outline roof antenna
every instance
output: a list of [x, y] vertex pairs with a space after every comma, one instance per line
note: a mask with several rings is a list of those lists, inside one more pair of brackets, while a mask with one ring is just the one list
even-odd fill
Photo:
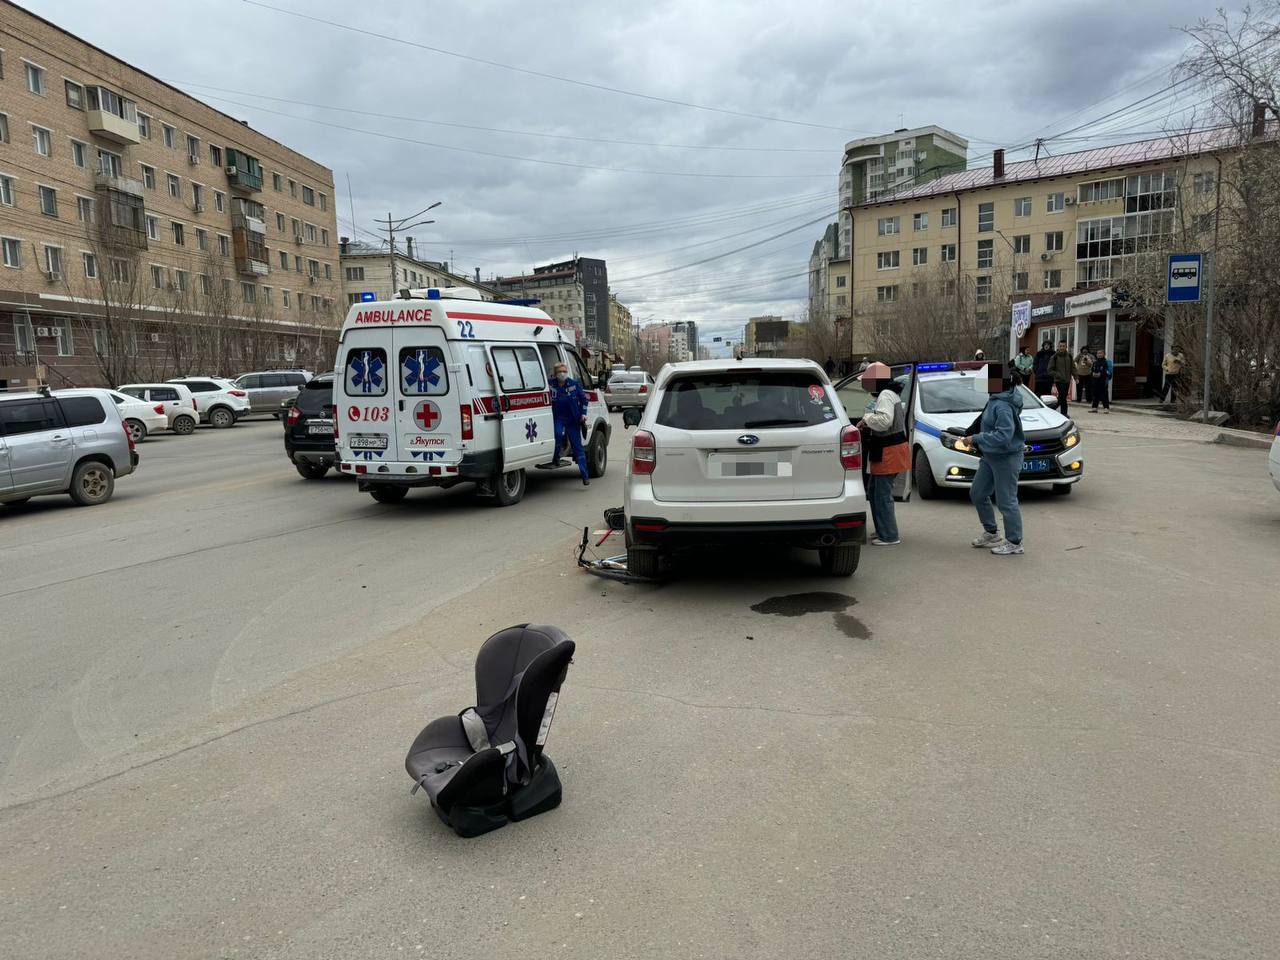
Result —
[[1035, 142], [1036, 151], [1035, 156], [1035, 161], [1039, 162], [1038, 161], [1041, 149], [1044, 143], [1043, 138], [1037, 138]]

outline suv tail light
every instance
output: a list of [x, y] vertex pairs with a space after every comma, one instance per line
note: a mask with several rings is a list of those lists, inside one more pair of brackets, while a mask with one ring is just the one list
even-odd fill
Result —
[[131, 432], [127, 424], [122, 424], [124, 434], [128, 443], [128, 449], [132, 452], [137, 448]]
[[165, 414], [165, 409], [163, 404], [156, 404], [153, 409], [158, 414]]
[[462, 404], [460, 408], [461, 432], [461, 439], [466, 440], [474, 440], [472, 407], [468, 404]]
[[198, 406], [196, 398], [192, 396], [192, 411], [198, 411]]
[[647, 384], [642, 384], [637, 392], [642, 393], [648, 393], [648, 388]]
[[296, 405], [289, 408], [286, 419], [287, 424], [291, 426], [295, 425], [301, 417], [301, 412]]
[[647, 431], [638, 430], [633, 437], [632, 450], [632, 470], [634, 474], [645, 475], [652, 474], [656, 465], [656, 442], [653, 434]]
[[245, 391], [234, 389], [228, 390], [228, 394], [232, 396], [239, 397], [245, 397], [248, 395]]
[[846, 471], [861, 470], [862, 464], [862, 452], [860, 432], [856, 426], [850, 425], [843, 428], [840, 440], [840, 460], [843, 467]]

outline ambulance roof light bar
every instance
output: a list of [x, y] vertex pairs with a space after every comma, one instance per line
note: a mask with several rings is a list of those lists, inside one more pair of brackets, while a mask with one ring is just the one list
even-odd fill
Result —
[[435, 300], [447, 299], [480, 301], [484, 299], [479, 292], [465, 287], [449, 287], [443, 288], [432, 287], [428, 288], [413, 288], [402, 291], [406, 298]]

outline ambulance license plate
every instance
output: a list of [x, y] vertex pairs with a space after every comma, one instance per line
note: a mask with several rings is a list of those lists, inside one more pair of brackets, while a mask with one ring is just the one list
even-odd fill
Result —
[[363, 436], [351, 436], [348, 441], [348, 445], [350, 449], [385, 450], [388, 446], [388, 438], [384, 435], [365, 435]]
[[308, 422], [308, 434], [313, 435], [331, 435], [333, 431], [333, 420], [313, 420]]

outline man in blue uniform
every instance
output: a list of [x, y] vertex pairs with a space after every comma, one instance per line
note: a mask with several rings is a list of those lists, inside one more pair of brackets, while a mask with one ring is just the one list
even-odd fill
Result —
[[589, 477], [581, 430], [587, 419], [588, 399], [584, 388], [575, 380], [569, 377], [567, 365], [560, 363], [555, 366], [550, 389], [553, 409], [555, 444], [552, 466], [560, 466], [560, 454], [565, 438], [569, 440], [584, 485], [589, 485]]

